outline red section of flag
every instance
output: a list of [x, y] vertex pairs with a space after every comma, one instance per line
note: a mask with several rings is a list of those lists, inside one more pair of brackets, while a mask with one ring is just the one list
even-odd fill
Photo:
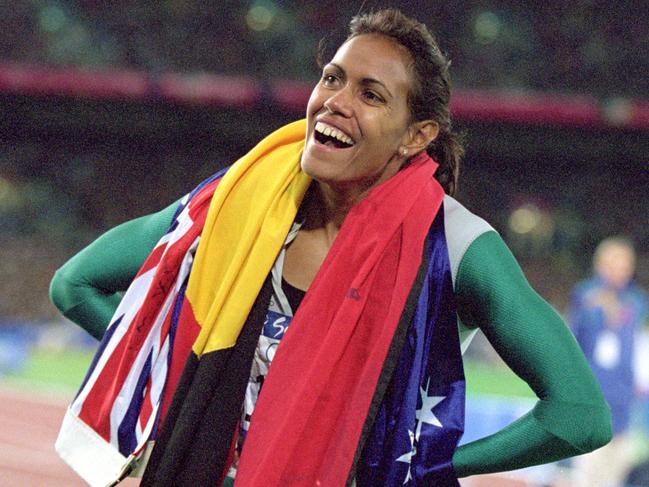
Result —
[[143, 265], [137, 273], [136, 278], [137, 278], [154, 268], [159, 264], [161, 256], [162, 256], [165, 250], [165, 246], [161, 245], [154, 249], [150, 255], [148, 256]]
[[138, 418], [139, 425], [142, 430], [146, 427], [146, 425], [150, 418], [153, 411], [153, 406], [151, 393], [152, 391], [152, 382], [150, 376], [146, 385], [146, 391], [141, 410], [140, 414]]

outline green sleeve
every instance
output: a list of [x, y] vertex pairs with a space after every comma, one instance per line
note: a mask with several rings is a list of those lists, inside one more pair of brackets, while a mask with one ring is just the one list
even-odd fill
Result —
[[121, 298], [120, 292], [125, 291], [156, 244], [169, 227], [178, 203], [178, 201], [159, 212], [138, 218], [124, 223], [108, 231], [82, 250], [57, 270], [50, 284], [50, 298], [63, 315], [83, 328], [95, 338], [100, 339], [103, 335]]
[[452, 460], [458, 477], [522, 468], [589, 452], [606, 444], [611, 439], [611, 425], [610, 412], [599, 387], [575, 339], [555, 310], [531, 288], [512, 254], [496, 232], [487, 232], [476, 239], [468, 249], [460, 264], [456, 281], [459, 317], [468, 327], [480, 327], [494, 348], [512, 370], [526, 382], [538, 397], [538, 402], [530, 412], [495, 434], [459, 447]]

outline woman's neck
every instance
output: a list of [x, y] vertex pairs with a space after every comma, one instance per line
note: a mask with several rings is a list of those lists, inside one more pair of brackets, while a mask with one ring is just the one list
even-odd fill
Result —
[[305, 229], [325, 228], [333, 232], [337, 233], [351, 208], [363, 199], [367, 194], [379, 181], [375, 178], [364, 182], [364, 184], [353, 184], [345, 186], [339, 185], [335, 186], [325, 183], [314, 181], [307, 195], [307, 201], [305, 225]]
[[316, 230], [323, 231], [331, 245], [349, 211], [362, 197], [358, 190], [348, 191], [338, 188], [334, 189], [329, 185], [314, 181], [307, 195], [305, 219], [303, 229], [312, 231]]
[[287, 249], [284, 264], [283, 275], [288, 282], [295, 287], [304, 290], [308, 289], [325, 259], [350, 209], [361, 200], [366, 192], [333, 190], [330, 186], [314, 181], [306, 193], [300, 212], [300, 218], [303, 222], [299, 232]]

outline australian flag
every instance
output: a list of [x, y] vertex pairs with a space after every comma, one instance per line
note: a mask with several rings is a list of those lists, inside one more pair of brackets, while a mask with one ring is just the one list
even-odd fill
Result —
[[356, 471], [356, 483], [358, 487], [383, 486], [387, 487], [420, 486], [453, 487], [459, 486], [452, 464], [452, 456], [463, 432], [464, 420], [465, 385], [457, 326], [455, 304], [448, 253], [444, 236], [443, 211], [440, 210], [429, 232], [425, 253], [429, 256], [428, 267], [414, 313], [393, 374], [377, 413], [372, 430], [368, 437]]

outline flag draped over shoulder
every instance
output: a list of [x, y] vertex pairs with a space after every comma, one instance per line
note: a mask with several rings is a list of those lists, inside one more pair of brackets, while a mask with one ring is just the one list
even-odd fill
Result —
[[[258, 400], [237, 473], [237, 486], [392, 485], [435, 481], [438, 486], [457, 485], [450, 462], [462, 429], [464, 386], [440, 204], [444, 193], [432, 176], [437, 165], [423, 153], [395, 176], [372, 190], [349, 214], [278, 349]], [[57, 444], [60, 455], [92, 485], [106, 485], [148, 462], [142, 486], [219, 485], [230, 463], [250, 366], [270, 298], [269, 272], [290, 228], [310, 180], [299, 168], [306, 126], [302, 120], [274, 132], [224, 173], [216, 174], [193, 192], [178, 212], [170, 229], [149, 257], [120, 304], [81, 389], [67, 412]]]

